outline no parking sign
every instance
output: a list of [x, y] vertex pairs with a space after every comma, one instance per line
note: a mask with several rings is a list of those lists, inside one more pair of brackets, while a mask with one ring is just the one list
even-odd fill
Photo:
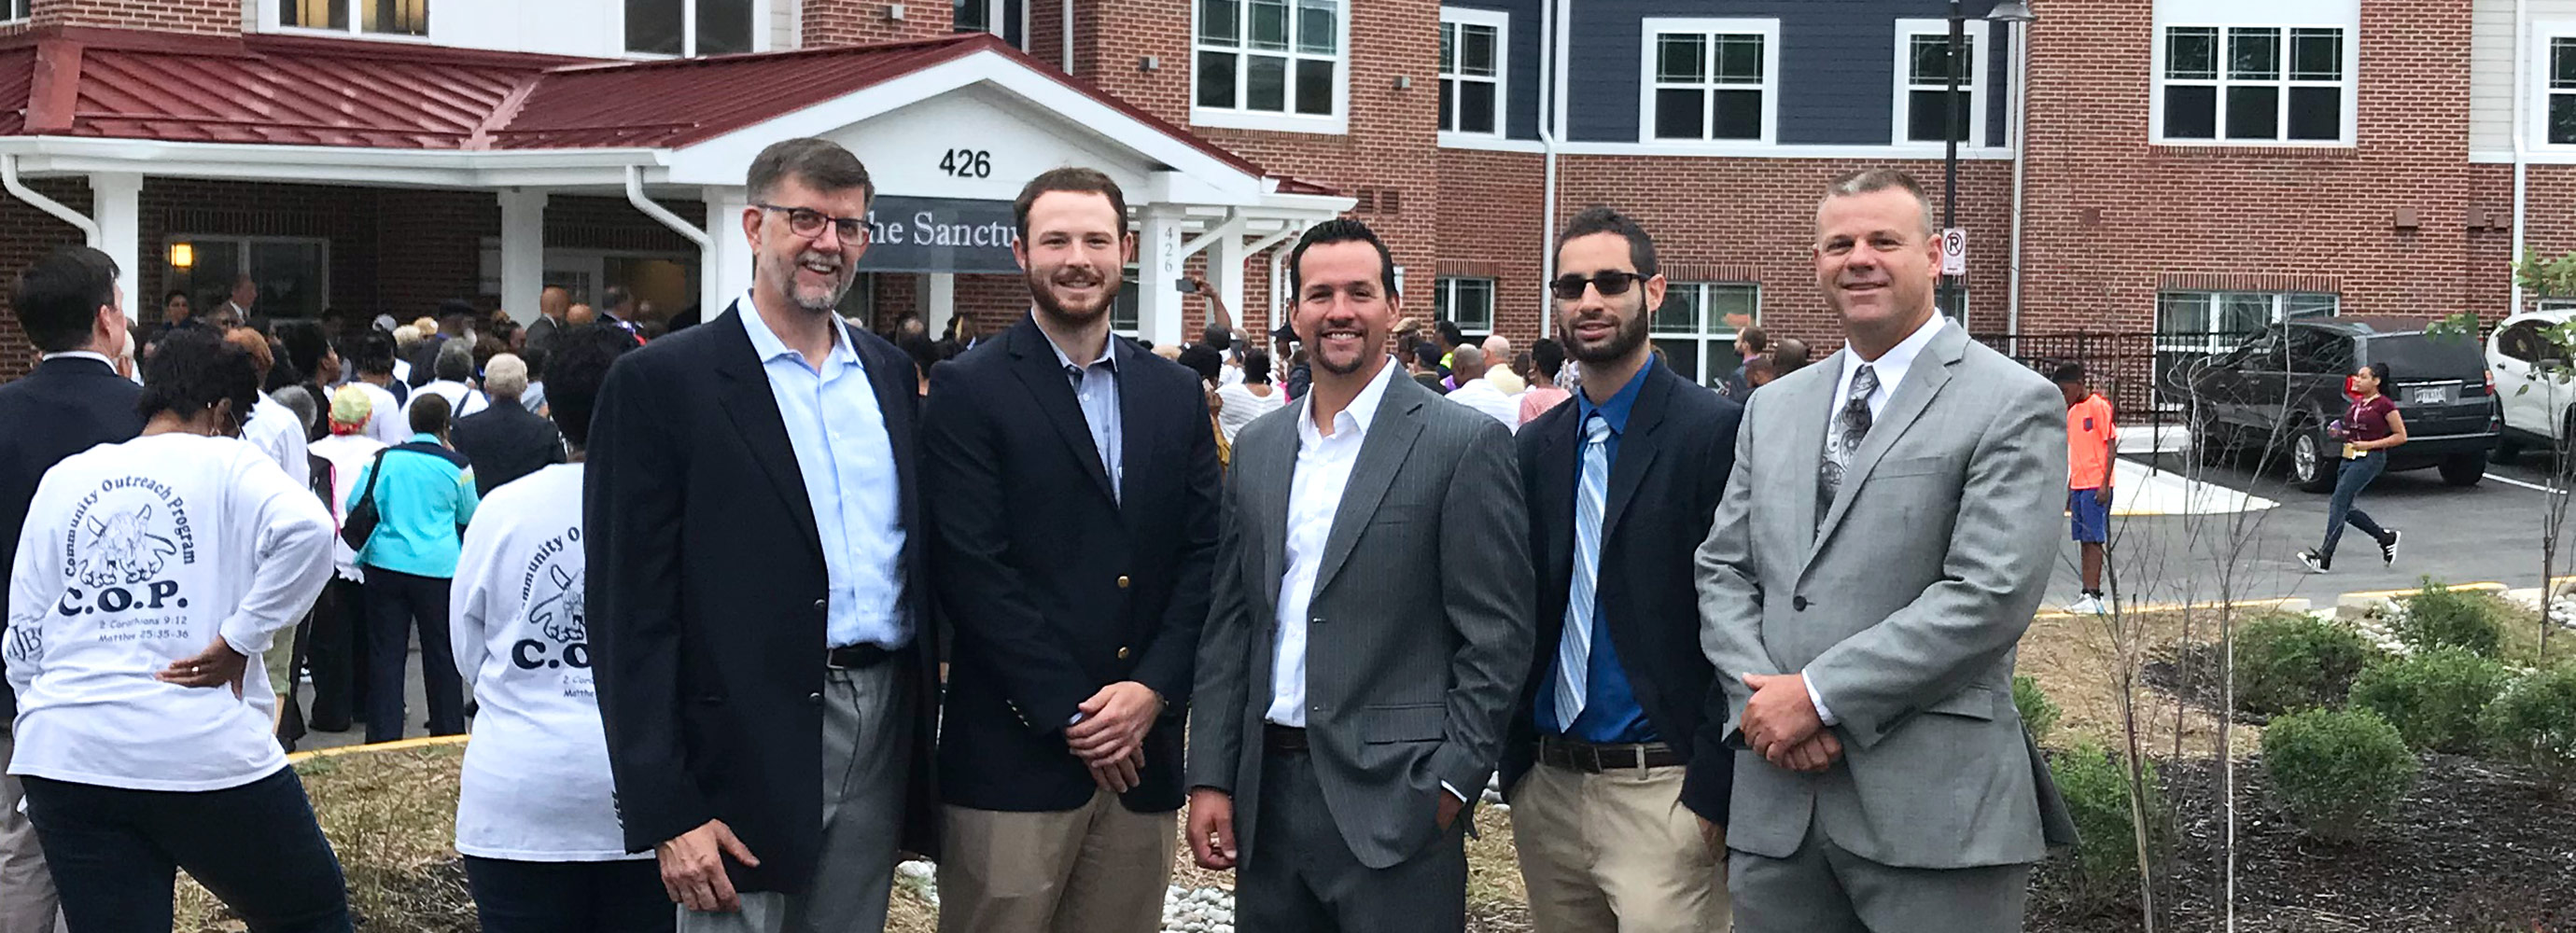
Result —
[[1964, 228], [1945, 228], [1941, 235], [1942, 253], [1942, 275], [1964, 275], [1966, 269], [1967, 234]]

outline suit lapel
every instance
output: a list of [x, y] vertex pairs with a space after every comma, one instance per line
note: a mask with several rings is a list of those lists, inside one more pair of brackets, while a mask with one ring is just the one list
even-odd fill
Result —
[[[1070, 382], [1057, 360], [1053, 347], [1031, 318], [1025, 318], [1007, 333], [1008, 347], [1017, 364], [1013, 369], [1032, 396], [1043, 415], [1104, 497], [1115, 501], [1116, 497]], [[1123, 407], [1129, 393], [1121, 392]], [[1112, 334], [1113, 345], [1119, 339]]]
[[1877, 418], [1847, 468], [1837, 496], [1823, 520], [1807, 559], [1811, 562], [1822, 549], [1847, 512], [1859, 489], [1895, 442], [1920, 418], [1926, 409], [1951, 378], [1950, 369], [1962, 358], [1965, 347], [1965, 333], [1954, 324], [1944, 325], [1909, 368], [1881, 417]]
[[[1275, 614], [1285, 571], [1285, 546], [1289, 507], [1300, 440], [1297, 426], [1293, 420], [1285, 430], [1271, 432], [1272, 441], [1261, 450], [1237, 450], [1234, 481], [1253, 497], [1240, 528], [1248, 547], [1258, 547], [1263, 559], [1262, 582], [1264, 595], [1263, 612]], [[1300, 408], [1309, 403], [1302, 399], [1298, 404]]]
[[721, 379], [719, 402], [777, 493], [803, 520], [795, 524], [806, 543], [820, 553], [819, 534], [795, 454], [761, 360], [750, 343], [741, 315], [755, 312], [736, 303], [718, 321], [723, 337], [716, 369]]
[[[1139, 380], [1130, 378], [1142, 364], [1139, 358], [1145, 351], [1113, 334], [1108, 340], [1118, 368], [1117, 379], [1119, 385], [1121, 472], [1112, 491], [1147, 488], [1160, 464], [1151, 454], [1153, 438], [1149, 427], [1153, 422], [1147, 410], [1149, 400]], [[1129, 529], [1138, 527], [1138, 518], [1131, 504], [1142, 502], [1113, 495], [1122, 518]], [[1213, 425], [1201, 424], [1201, 430], [1213, 431]], [[1188, 445], [1179, 448], [1183, 458], [1187, 456]], [[1173, 464], [1187, 471], [1184, 462]]]
[[1606, 547], [1659, 449], [1657, 430], [1672, 391], [1667, 371], [1650, 361], [1646, 379], [1631, 409], [1608, 480], [1601, 540]]
[[[1837, 378], [1829, 377], [1809, 382], [1794, 395], [1785, 395], [1786, 443], [1782, 449], [1790, 452], [1790, 466], [1802, 468], [1789, 471], [1788, 495], [1791, 506], [1790, 515], [1802, 522], [1802, 529], [1811, 533], [1820, 526], [1823, 513], [1832, 504], [1818, 501], [1818, 477], [1824, 461], [1825, 427], [1836, 402]], [[1841, 368], [1847, 348], [1812, 366], [1824, 373], [1836, 373]], [[1776, 382], [1762, 392], [1787, 392], [1788, 387]]]
[[1333, 581], [1403, 465], [1422, 428], [1418, 415], [1422, 404], [1437, 397], [1410, 379], [1391, 378], [1356, 460], [1349, 483], [1338, 506], [1319, 567], [1314, 592], [1320, 593]]

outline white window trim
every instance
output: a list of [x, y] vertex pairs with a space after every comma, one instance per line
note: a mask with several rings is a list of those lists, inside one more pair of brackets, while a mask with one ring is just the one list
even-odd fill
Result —
[[1711, 367], [1716, 352], [1730, 352], [1742, 330], [1724, 325], [1723, 317], [1716, 320], [1724, 332], [1712, 331], [1708, 314], [1708, 296], [1711, 289], [1749, 289], [1753, 297], [1753, 308], [1748, 325], [1757, 325], [1762, 321], [1765, 289], [1759, 282], [1712, 280], [1679, 280], [1667, 282], [1667, 302], [1675, 290], [1690, 289], [1696, 292], [1701, 318], [1696, 331], [1688, 333], [1656, 329], [1651, 321], [1655, 308], [1647, 311], [1649, 319], [1648, 342], [1691, 340], [1699, 346], [1699, 357], [1693, 361], [1696, 374], [1692, 381], [1703, 386], [1710, 385]]
[[[2161, 146], [2214, 148], [2225, 147], [2356, 149], [2357, 145], [2358, 85], [2358, 26], [2346, 22], [2248, 22], [2166, 21], [2159, 19], [2153, 26], [2151, 73], [2151, 143]], [[2286, 80], [2291, 64], [2290, 29], [2337, 29], [2342, 32], [2340, 140], [2234, 139], [2225, 138], [2225, 89], [2232, 84], [2276, 84], [2284, 88], [2282, 133], [2287, 133], [2288, 88], [2294, 86]], [[2167, 86], [2167, 46], [2170, 29], [2204, 27], [2221, 31], [2215, 59], [2220, 77], [2214, 84], [2219, 88], [2216, 126], [2218, 139], [2170, 138], [2165, 134], [2165, 90]], [[2234, 82], [2225, 77], [2228, 67], [2228, 31], [2234, 29], [2267, 29], [2281, 30], [2281, 68], [2285, 79], [2279, 82]]]
[[[972, 0], [969, 5], [980, 4], [986, 8], [986, 27], [979, 31], [1001, 37], [1007, 32], [1005, 19], [1006, 7], [1004, 0]], [[952, 31], [954, 31], [954, 23], [952, 17]]]
[[[1509, 13], [1505, 11], [1462, 8], [1442, 6], [1440, 16], [1442, 24], [1489, 26], [1495, 30], [1495, 75], [1491, 80], [1495, 87], [1495, 128], [1491, 133], [1442, 130], [1438, 132], [1438, 145], [1453, 146], [1470, 140], [1497, 140], [1507, 138], [1511, 113], [1509, 105], [1510, 95], [1509, 49], [1510, 45]], [[1449, 114], [1441, 113], [1438, 119], [1445, 124]], [[1448, 80], [1448, 73], [1441, 73], [1436, 80]], [[1482, 78], [1460, 78], [1464, 81], [1486, 81]]]
[[[1947, 39], [1949, 28], [1947, 19], [1899, 19], [1895, 21], [1891, 145], [1903, 147], [1928, 145], [1946, 148], [1941, 140], [1923, 141], [1910, 139], [1911, 94], [1916, 88], [1911, 82], [1910, 42], [1914, 36], [1929, 35]], [[1982, 146], [1988, 139], [1989, 78], [1991, 74], [1989, 22], [1974, 19], [1963, 24], [1963, 39], [1969, 50], [1970, 68], [1961, 85], [1961, 92], [1969, 95], [1970, 105], [1960, 149]]]
[[[1444, 306], [1449, 310], [1446, 319], [1456, 323], [1463, 335], [1479, 337], [1490, 336], [1499, 324], [1500, 291], [1498, 282], [1495, 278], [1483, 276], [1442, 276], [1435, 279], [1434, 303], [1435, 311]], [[1458, 289], [1458, 282], [1485, 282], [1488, 305], [1487, 309], [1488, 320], [1482, 329], [1472, 328], [1456, 318]]]
[[[1196, 72], [1198, 55], [1202, 50], [1198, 27], [1200, 4], [1190, 0], [1188, 75], [1185, 91], [1190, 101], [1190, 125], [1214, 128], [1329, 135], [1348, 135], [1350, 104], [1350, 86], [1354, 56], [1351, 45], [1351, 21], [1355, 0], [1338, 0], [1337, 31], [1332, 113], [1328, 116], [1254, 111], [1238, 108], [1209, 108], [1197, 104]], [[1291, 23], [1291, 50], [1286, 53], [1293, 64], [1289, 80], [1294, 82], [1293, 63], [1301, 57], [1314, 58], [1312, 54], [1294, 51], [1294, 34], [1297, 0], [1289, 0]], [[1238, 104], [1247, 98], [1248, 69], [1237, 67]], [[1247, 46], [1208, 48], [1243, 55], [1251, 53]]]
[[10, 25], [26, 23], [32, 21], [33, 0], [0, 0], [0, 10], [5, 10], [7, 6], [22, 2], [27, 4], [28, 14], [13, 16], [0, 15], [0, 25]]
[[[1683, 147], [1698, 151], [1767, 150], [1776, 144], [1779, 95], [1780, 19], [1774, 18], [1647, 18], [1641, 21], [1641, 37], [1638, 144]], [[1698, 141], [1657, 138], [1654, 133], [1657, 80], [1657, 40], [1662, 33], [1696, 33], [1760, 34], [1764, 41], [1762, 133], [1758, 140], [1704, 140]]]
[[[331, 0], [335, 3], [352, 5], [350, 27], [345, 29], [283, 25], [282, 6], [290, 0], [259, 0], [257, 11], [259, 31], [266, 33], [319, 36], [337, 38], [417, 44], [434, 44], [439, 21], [433, 17], [430, 24], [431, 35], [412, 35], [395, 33], [367, 32], [360, 28], [361, 19], [353, 5], [363, 0]], [[427, 12], [434, 12], [437, 6], [436, 0], [428, 0]], [[18, 22], [24, 20], [8, 20], [3, 22]]]
[[2534, 19], [2529, 27], [2531, 84], [2523, 91], [2528, 96], [2527, 147], [2532, 150], [2564, 154], [2576, 154], [2576, 143], [2554, 144], [2549, 141], [2549, 115], [2551, 64], [2549, 56], [2553, 39], [2576, 39], [2576, 19]]
[[[678, 55], [634, 51], [626, 48], [626, 18], [627, 0], [610, 0], [609, 15], [605, 17], [609, 35], [608, 48], [615, 49], [618, 57], [636, 61], [660, 61], [696, 57], [696, 0], [682, 0], [682, 53]], [[751, 53], [775, 51], [772, 30], [764, 26], [773, 18], [773, 5], [782, 0], [751, 0]], [[798, 37], [801, 44], [802, 26], [801, 4], [792, 4], [791, 9], [796, 13]]]

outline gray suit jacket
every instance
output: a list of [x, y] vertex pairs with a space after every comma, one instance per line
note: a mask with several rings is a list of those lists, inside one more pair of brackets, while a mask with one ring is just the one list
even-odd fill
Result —
[[[1475, 802], [1496, 766], [1505, 725], [1533, 651], [1535, 592], [1528, 556], [1528, 529], [1510, 434], [1493, 418], [1441, 399], [1400, 373], [1390, 380], [1339, 503], [1308, 612], [1307, 725], [1312, 760], [1337, 828], [1358, 861], [1370, 868], [1392, 867], [1422, 851], [1439, 837], [1436, 814], [1444, 780]], [[1299, 404], [1266, 415], [1244, 428], [1236, 443], [1212, 585], [1214, 597], [1200, 646], [1187, 753], [1187, 782], [1233, 795], [1238, 852], [1248, 859], [1256, 844], [1265, 711], [1272, 701], [1272, 672], [1291, 483], [1299, 447]]]
[[1744, 416], [1733, 478], [1697, 559], [1703, 646], [1729, 695], [1728, 735], [1737, 744], [1748, 691], [1738, 675], [1803, 673], [1839, 721], [1844, 760], [1821, 776], [1782, 769], [1753, 754], [1738, 757], [1727, 843], [1755, 855], [1786, 859], [1802, 846], [1813, 818], [1836, 846], [1886, 866], [1941, 869], [2038, 862], [2049, 844], [2072, 841], [2072, 828], [2010, 698], [2016, 644], [2038, 605], [2055, 556], [2067, 471], [2063, 396], [2037, 374], [1977, 343], [1954, 323], [1943, 328], [1912, 365], [1851, 463], [1835, 501], [1817, 502], [1817, 476], [1845, 350], [1756, 392]]

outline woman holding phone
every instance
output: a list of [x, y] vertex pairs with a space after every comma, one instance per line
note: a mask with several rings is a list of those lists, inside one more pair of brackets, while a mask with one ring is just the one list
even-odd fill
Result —
[[2346, 523], [2370, 535], [2379, 547], [2384, 564], [2392, 566], [2400, 543], [2400, 532], [2384, 528], [2353, 504], [2360, 492], [2386, 470], [2388, 451], [2408, 442], [2406, 427], [2394, 401], [2380, 391], [2393, 378], [2386, 362], [2373, 362], [2359, 369], [2348, 381], [2352, 403], [2344, 416], [2330, 428], [2331, 435], [2343, 441], [2339, 478], [2331, 497], [2322, 547], [2300, 552], [2299, 559], [2313, 573], [2329, 573], [2339, 541]]

